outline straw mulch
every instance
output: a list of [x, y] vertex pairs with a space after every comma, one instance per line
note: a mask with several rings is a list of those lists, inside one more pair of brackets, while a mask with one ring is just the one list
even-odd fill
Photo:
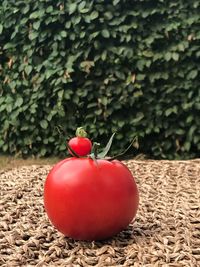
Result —
[[112, 239], [100, 242], [91, 242], [75, 241], [60, 234], [50, 224], [44, 211], [43, 202], [43, 183], [51, 166], [33, 166], [17, 168], [7, 171], [1, 171], [0, 176], [0, 266], [72, 266], [97, 266], [101, 267], [108, 266], [132, 266], [136, 267], [145, 266], [178, 266], [195, 267], [200, 266], [200, 159], [191, 161], [127, 161], [126, 163], [136, 178], [140, 193], [140, 207], [135, 221], [126, 229]]

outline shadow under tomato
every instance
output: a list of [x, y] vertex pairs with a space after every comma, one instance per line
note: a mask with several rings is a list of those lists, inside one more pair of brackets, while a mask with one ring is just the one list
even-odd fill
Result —
[[77, 243], [78, 245], [82, 247], [93, 248], [100, 248], [103, 246], [107, 245], [114, 246], [120, 248], [126, 247], [128, 245], [135, 244], [143, 240], [145, 240], [149, 239], [160, 232], [162, 230], [161, 229], [160, 225], [156, 223], [148, 224], [147, 225], [134, 222], [135, 223], [131, 224], [125, 229], [118, 234], [109, 239], [94, 241], [90, 241], [74, 240], [71, 238], [63, 237], [65, 238], [67, 242], [69, 242], [74, 245]]

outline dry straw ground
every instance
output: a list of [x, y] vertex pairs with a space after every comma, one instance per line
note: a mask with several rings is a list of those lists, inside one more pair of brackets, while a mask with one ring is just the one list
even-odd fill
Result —
[[49, 222], [43, 208], [43, 183], [51, 166], [37, 165], [16, 168], [6, 171], [0, 170], [0, 266], [4, 267], [23, 266], [96, 266], [100, 267], [109, 266], [121, 266], [148, 267], [152, 266], [195, 267], [200, 266], [200, 160], [188, 161], [150, 161], [130, 161], [126, 162], [136, 178], [140, 193], [140, 207], [135, 221], [126, 229], [117, 236], [109, 240], [101, 242], [81, 242], [66, 238], [52, 227]]

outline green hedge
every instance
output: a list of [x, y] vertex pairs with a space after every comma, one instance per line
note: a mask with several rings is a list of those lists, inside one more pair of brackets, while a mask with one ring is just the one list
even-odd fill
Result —
[[[200, 71], [199, 67], [200, 49], [200, 0], [166, 0], [137, 0], [133, 1], [123, 0], [101, 1], [103, 0], [65, 1], [43, 0], [34, 1], [30, 0], [2, 0], [0, 4], [0, 151], [7, 153], [44, 156], [53, 155], [62, 155], [66, 151], [65, 142], [66, 138], [74, 133], [76, 126], [85, 125], [92, 138], [104, 144], [113, 131], [118, 131], [117, 139], [114, 143], [114, 151], [120, 151], [136, 134], [139, 138], [140, 149], [136, 153], [144, 153], [156, 158], [190, 158], [199, 156], [200, 144]], [[65, 135], [61, 134], [58, 128], [62, 129]]]

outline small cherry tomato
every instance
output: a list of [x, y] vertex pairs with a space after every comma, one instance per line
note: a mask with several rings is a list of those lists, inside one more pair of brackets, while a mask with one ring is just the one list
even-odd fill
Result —
[[[75, 151], [77, 155], [82, 156], [88, 156], [86, 155], [90, 154], [92, 148], [92, 144], [90, 140], [88, 138], [84, 137], [75, 137], [69, 140], [68, 144], [73, 150], [74, 151]], [[69, 149], [69, 153], [72, 155], [73, 155], [71, 151]]]
[[[83, 128], [82, 127], [78, 127], [76, 131], [76, 137], [70, 139], [68, 143], [68, 146], [79, 156], [86, 156], [91, 153], [92, 147], [92, 142], [87, 137], [86, 138], [87, 134]], [[69, 153], [74, 156], [72, 152], [68, 148]]]

